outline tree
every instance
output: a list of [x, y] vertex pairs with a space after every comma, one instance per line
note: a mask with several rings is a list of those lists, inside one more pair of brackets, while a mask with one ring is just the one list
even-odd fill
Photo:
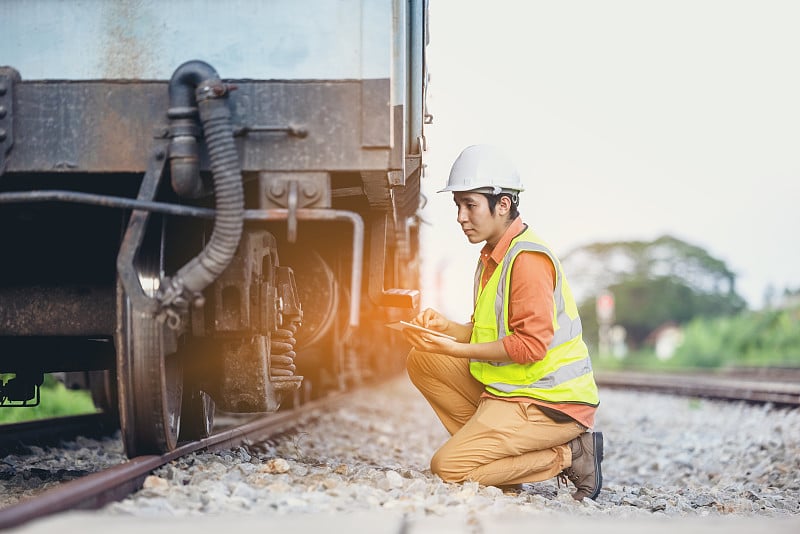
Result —
[[652, 332], [661, 325], [670, 322], [684, 324], [697, 317], [712, 317], [736, 314], [746, 308], [745, 300], [735, 291], [736, 276], [723, 261], [713, 257], [704, 249], [665, 234], [654, 241], [624, 241], [591, 244], [574, 250], [563, 257], [563, 262], [578, 301], [585, 333], [591, 341], [596, 323], [595, 296], [605, 289], [611, 291], [615, 297], [615, 322], [626, 329], [628, 342], [634, 348], [641, 346]]

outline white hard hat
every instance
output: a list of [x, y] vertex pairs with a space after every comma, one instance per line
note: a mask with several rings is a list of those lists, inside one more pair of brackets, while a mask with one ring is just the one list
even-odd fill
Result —
[[462, 151], [455, 161], [451, 169], [446, 187], [438, 192], [453, 191], [469, 191], [478, 190], [496, 195], [502, 192], [516, 193], [524, 190], [517, 170], [508, 157], [497, 146], [482, 144], [469, 146]]

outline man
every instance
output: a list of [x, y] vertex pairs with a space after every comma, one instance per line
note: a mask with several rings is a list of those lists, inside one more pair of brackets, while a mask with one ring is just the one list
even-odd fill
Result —
[[411, 322], [451, 336], [456, 340], [409, 329], [403, 331], [413, 346], [406, 365], [411, 380], [428, 401], [452, 436], [431, 459], [431, 470], [447, 482], [475, 481], [485, 485], [515, 485], [557, 477], [569, 479], [576, 487], [574, 499], [596, 498], [602, 485], [603, 438], [600, 432], [590, 432], [599, 400], [587, 348], [583, 341], [577, 309], [559, 261], [547, 245], [518, 216], [518, 195], [523, 189], [517, 170], [497, 148], [483, 144], [467, 147], [454, 162], [444, 191], [452, 191], [458, 214], [457, 220], [470, 243], [485, 242], [475, 276], [473, 321], [465, 325], [454, 323], [432, 309], [426, 309]]

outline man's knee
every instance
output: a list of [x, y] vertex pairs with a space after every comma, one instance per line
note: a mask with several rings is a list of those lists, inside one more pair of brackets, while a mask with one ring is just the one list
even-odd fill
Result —
[[432, 473], [439, 476], [444, 482], [453, 483], [459, 483], [465, 481], [472, 469], [465, 469], [464, 464], [460, 465], [452, 460], [447, 454], [445, 447], [437, 451], [432, 458], [430, 466]]

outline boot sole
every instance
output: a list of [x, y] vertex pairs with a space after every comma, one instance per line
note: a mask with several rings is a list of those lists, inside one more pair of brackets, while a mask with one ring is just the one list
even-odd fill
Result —
[[594, 457], [596, 480], [596, 491], [587, 497], [593, 500], [598, 496], [601, 490], [603, 480], [601, 466], [604, 454], [603, 443], [603, 436], [602, 432], [593, 432], [593, 439]]

